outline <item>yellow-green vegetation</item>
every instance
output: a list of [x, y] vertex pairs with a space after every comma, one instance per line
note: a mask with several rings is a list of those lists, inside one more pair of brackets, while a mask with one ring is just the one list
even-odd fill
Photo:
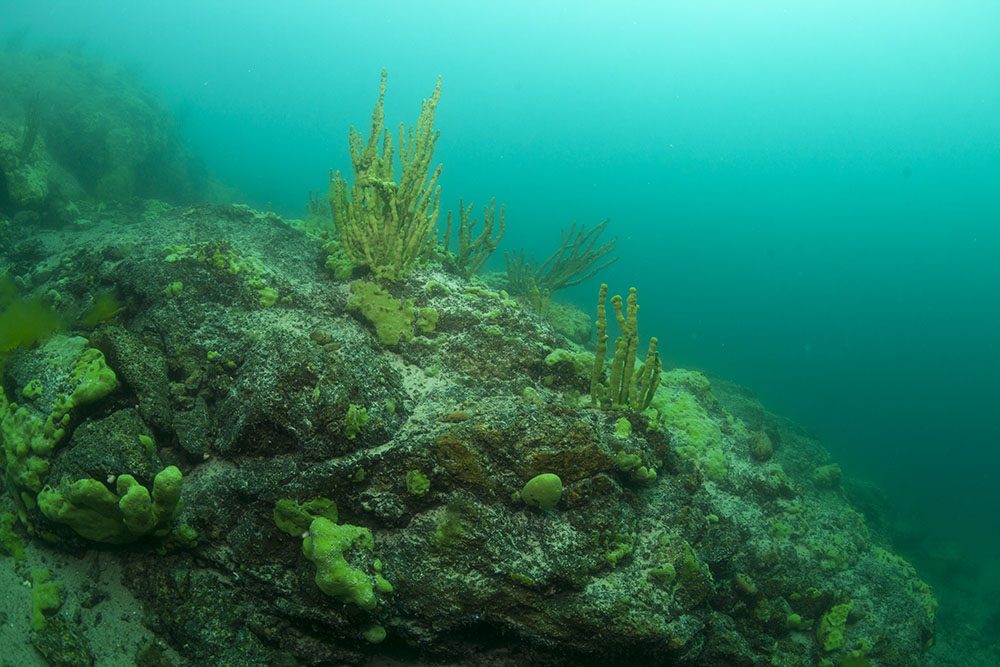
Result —
[[344, 434], [349, 439], [354, 439], [366, 424], [368, 420], [367, 409], [354, 404], [350, 404], [344, 419]]
[[[21, 131], [8, 130], [6, 124], [0, 131], [0, 178], [4, 185], [4, 197], [19, 208], [36, 206], [48, 199], [50, 193], [49, 182], [53, 166], [44, 147], [44, 141], [38, 134], [38, 112], [26, 110], [25, 122]], [[29, 103], [30, 107], [38, 108], [38, 103]]]
[[792, 526], [786, 522], [782, 521], [773, 521], [768, 527], [768, 534], [773, 538], [777, 540], [783, 540], [788, 539], [792, 536], [793, 532]]
[[[338, 512], [334, 501], [324, 498], [316, 498], [303, 503], [287, 499], [278, 500], [273, 511], [273, 518], [278, 528], [290, 536], [303, 538], [302, 552], [316, 567], [315, 582], [322, 592], [346, 604], [353, 604], [367, 611], [373, 611], [377, 605], [376, 593], [385, 595], [392, 592], [393, 587], [382, 575], [382, 562], [374, 556], [374, 540], [368, 528], [346, 524], [337, 524]], [[379, 631], [377, 626], [370, 626], [363, 632], [367, 640], [377, 644], [384, 639], [384, 629]]]
[[721, 445], [722, 433], [718, 426], [709, 416], [695, 396], [685, 393], [676, 393], [662, 402], [654, 399], [653, 407], [659, 409], [662, 418], [668, 425], [682, 434], [683, 441], [687, 443], [686, 448], [694, 449], [699, 453], [706, 450]]
[[616, 453], [614, 458], [615, 468], [623, 473], [627, 474], [630, 480], [642, 486], [650, 486], [655, 483], [657, 477], [656, 466], [660, 465], [660, 461], [648, 466], [643, 465], [642, 458], [638, 453], [630, 453], [623, 450]]
[[25, 400], [34, 400], [43, 394], [43, 388], [41, 382], [36, 378], [28, 382], [28, 384], [22, 389], [22, 395]]
[[588, 378], [594, 363], [594, 355], [588, 351], [576, 349], [572, 350], [568, 350], [563, 348], [557, 348], [547, 355], [544, 360], [545, 364], [551, 368], [561, 365], [565, 365], [572, 369], [574, 375], [581, 378]]
[[750, 437], [750, 449], [751, 457], [756, 461], [761, 462], [765, 462], [769, 460], [773, 454], [773, 444], [767, 433], [763, 429], [752, 433]]
[[914, 567], [902, 557], [876, 546], [874, 548], [875, 554], [879, 561], [888, 566], [895, 580], [908, 586], [912, 595], [919, 600], [929, 622], [933, 623], [935, 617], [938, 604], [930, 587], [920, 579]]
[[714, 402], [715, 400], [711, 393], [711, 382], [701, 373], [684, 369], [678, 368], [665, 373], [663, 378], [664, 382], [674, 387], [694, 396], [705, 402]]
[[[863, 515], [848, 508], [841, 508], [828, 530], [819, 529], [813, 532], [807, 542], [807, 546], [824, 570], [844, 570], [856, 562], [860, 554], [868, 548], [869, 531]], [[812, 505], [802, 507], [800, 522], [807, 530], [809, 525], [806, 520], [806, 509]], [[808, 513], [811, 519], [813, 513]]]
[[94, 328], [102, 322], [108, 321], [124, 310], [124, 308], [119, 302], [112, 292], [105, 292], [98, 295], [91, 306], [80, 320], [80, 326], [85, 329], [90, 330]]
[[440, 313], [434, 308], [424, 307], [417, 310], [416, 326], [419, 331], [423, 333], [432, 333], [436, 328]]
[[874, 647], [873, 641], [868, 638], [862, 638], [854, 642], [852, 649], [843, 650], [837, 658], [836, 667], [869, 667], [870, 663], [868, 659], [868, 655]]
[[525, 303], [528, 307], [545, 316], [549, 307], [551, 295], [556, 291], [582, 283], [617, 260], [617, 256], [595, 267], [597, 263], [613, 251], [617, 238], [596, 247], [597, 240], [608, 224], [607, 218], [588, 232], [583, 224], [578, 233], [574, 222], [568, 233], [562, 229], [562, 245], [540, 265], [532, 255], [527, 261], [523, 249], [517, 254], [505, 250], [508, 283], [511, 292]]
[[620, 295], [614, 296], [611, 301], [621, 334], [616, 340], [608, 385], [602, 385], [604, 363], [608, 341], [606, 308], [605, 303], [609, 287], [603, 283], [599, 291], [597, 330], [597, 347], [591, 378], [590, 390], [592, 407], [599, 404], [604, 408], [619, 409], [627, 407], [640, 411], [646, 409], [655, 396], [660, 380], [661, 364], [657, 350], [658, 338], [651, 338], [645, 362], [636, 372], [635, 365], [638, 342], [637, 319], [638, 307], [636, 289], [631, 287], [624, 312]]
[[394, 151], [391, 133], [383, 126], [384, 116], [383, 106], [386, 87], [386, 72], [383, 68], [378, 98], [372, 114], [371, 130], [366, 143], [352, 126], [349, 136], [354, 182], [350, 187], [338, 172], [331, 174], [329, 197], [336, 226], [344, 253], [354, 265], [368, 267], [379, 277], [394, 280], [404, 278], [416, 264], [426, 258], [433, 247], [434, 227], [439, 211], [440, 190], [436, 183], [441, 171], [440, 164], [428, 180], [428, 175], [438, 134], [433, 128], [434, 116], [441, 92], [440, 77], [430, 99], [424, 100], [415, 130], [412, 126], [406, 134], [400, 124], [399, 155], [402, 168], [399, 184], [394, 181]]
[[602, 560], [613, 568], [632, 552], [638, 535], [634, 528], [628, 532], [622, 533], [618, 533], [610, 531], [603, 531], [596, 539], [597, 544], [602, 550]]
[[309, 198], [305, 208], [305, 214], [303, 218], [298, 220], [281, 218], [283, 222], [289, 226], [302, 232], [314, 239], [323, 240], [330, 238], [331, 232], [336, 232], [328, 199], [324, 194], [310, 190], [308, 194]]
[[380, 341], [386, 345], [395, 345], [402, 341], [412, 340], [414, 334], [412, 328], [416, 313], [412, 299], [403, 300], [395, 299], [385, 289], [374, 283], [359, 280], [352, 283], [350, 287], [351, 294], [348, 301], [348, 309], [358, 312], [367, 320], [374, 325]]
[[56, 312], [39, 298], [24, 299], [19, 294], [14, 281], [4, 274], [0, 278], [0, 371], [2, 371], [7, 355], [15, 349], [30, 347], [44, 340], [57, 331], [63, 328], [63, 322]]
[[100, 480], [85, 478], [69, 483], [61, 484], [57, 490], [47, 487], [38, 494], [38, 508], [49, 520], [67, 525], [80, 535], [93, 541], [116, 544], [132, 542], [147, 535], [162, 536], [170, 532], [170, 523], [182, 509], [181, 493], [182, 473], [174, 466], [168, 466], [154, 477], [152, 494], [130, 474], [118, 475], [114, 493]]
[[475, 534], [474, 528], [477, 517], [470, 506], [456, 502], [449, 505], [438, 512], [432, 539], [432, 543], [436, 549], [443, 551], [460, 544], [467, 540], [472, 539]]
[[[570, 340], [581, 344], [586, 342], [592, 334], [594, 324], [590, 315], [574, 305], [564, 304], [553, 300], [549, 302], [545, 318], [555, 331]], [[589, 379], [590, 370], [588, 367], [586, 375]], [[516, 305], [517, 301], [510, 301]]]
[[737, 573], [733, 578], [733, 586], [736, 591], [746, 596], [755, 596], [758, 592], [757, 585], [749, 575], [745, 573]]
[[257, 291], [260, 296], [260, 304], [266, 307], [274, 305], [278, 301], [279, 293], [274, 288], [268, 287], [264, 287], [257, 290]]
[[529, 576], [518, 572], [510, 574], [510, 578], [514, 583], [526, 588], [534, 588], [538, 585], [536, 581]]
[[682, 589], [687, 596], [693, 600], [705, 599], [714, 593], [714, 585], [713, 578], [707, 564], [699, 560], [696, 552], [682, 536], [674, 534], [661, 534], [656, 541], [653, 550], [655, 566], [647, 572], [648, 579], [656, 585], [668, 590], [671, 599]]
[[162, 554], [166, 553], [168, 548], [187, 550], [194, 549], [198, 544], [198, 534], [196, 529], [187, 524], [180, 524], [173, 528], [162, 543], [156, 549], [157, 553]]
[[451, 294], [451, 289], [445, 284], [435, 280], [431, 280], [425, 284], [424, 290], [429, 297], [445, 297]]
[[169, 264], [183, 260], [192, 260], [205, 263], [215, 270], [232, 275], [243, 273], [254, 276], [265, 270], [260, 261], [253, 257], [244, 257], [239, 255], [228, 241], [207, 241], [188, 245], [174, 245], [166, 247], [167, 254], [163, 260]]
[[843, 480], [842, 471], [837, 463], [830, 464], [816, 467], [813, 472], [813, 479], [818, 487], [830, 489], [840, 486]]
[[343, 247], [339, 239], [334, 236], [326, 239], [322, 247], [326, 255], [324, 262], [324, 267], [331, 272], [334, 278], [338, 280], [346, 280], [351, 278], [354, 272], [355, 266], [347, 257], [343, 250]]
[[178, 296], [182, 292], [183, 288], [183, 281], [176, 281], [171, 283], [164, 289], [164, 293], [167, 298], [172, 298]]
[[647, 575], [651, 582], [659, 586], [666, 587], [672, 585], [676, 578], [676, 569], [673, 564], [669, 562], [665, 562], [658, 565], [658, 566], [648, 570]]
[[365, 628], [362, 633], [366, 641], [375, 644], [381, 643], [386, 638], [386, 630], [382, 625], [372, 624]]
[[338, 521], [338, 510], [334, 501], [322, 497], [313, 499], [301, 504], [289, 499], [282, 499], [277, 502], [273, 511], [273, 518], [278, 528], [284, 532], [294, 537], [302, 537], [308, 530], [314, 518], [321, 516], [334, 523]]

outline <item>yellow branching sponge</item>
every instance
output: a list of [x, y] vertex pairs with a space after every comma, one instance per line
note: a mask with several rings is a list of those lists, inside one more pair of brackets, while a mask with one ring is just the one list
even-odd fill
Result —
[[649, 406], [660, 382], [661, 364], [657, 350], [658, 338], [650, 338], [650, 343], [644, 364], [636, 372], [635, 365], [638, 342], [637, 317], [638, 309], [636, 288], [631, 288], [623, 310], [622, 298], [616, 294], [611, 300], [621, 334], [615, 341], [614, 354], [607, 387], [602, 384], [604, 360], [607, 348], [607, 319], [605, 306], [608, 288], [602, 283], [599, 294], [597, 329], [597, 347], [591, 379], [591, 404], [596, 407], [600, 401], [600, 407], [618, 409], [629, 407], [641, 411]]
[[439, 211], [440, 188], [435, 184], [441, 172], [440, 164], [428, 179], [435, 143], [439, 134], [432, 127], [441, 89], [440, 77], [430, 99], [424, 100], [415, 130], [411, 125], [407, 134], [400, 123], [399, 150], [402, 169], [399, 184], [393, 180], [393, 145], [391, 133], [383, 127], [386, 72], [383, 68], [378, 100], [373, 111], [371, 130], [366, 144], [352, 126], [349, 137], [354, 179], [352, 187], [332, 169], [329, 196], [333, 218], [345, 253], [353, 265], [369, 267], [380, 278], [399, 280], [430, 252], [434, 242], [434, 228]]

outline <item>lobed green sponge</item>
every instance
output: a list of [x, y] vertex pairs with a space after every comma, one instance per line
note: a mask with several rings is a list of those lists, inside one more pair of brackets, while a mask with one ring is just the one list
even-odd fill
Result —
[[321, 515], [312, 521], [302, 546], [303, 554], [316, 565], [315, 582], [322, 592], [348, 604], [354, 604], [367, 611], [374, 610], [377, 605], [375, 592], [392, 592], [392, 585], [381, 576], [376, 560], [374, 575], [352, 566], [344, 555], [353, 551], [373, 551], [374, 542], [369, 529], [348, 524], [337, 524]]
[[47, 486], [38, 495], [38, 508], [49, 520], [66, 525], [83, 537], [97, 542], [117, 544], [132, 542], [146, 535], [162, 536], [169, 532], [169, 522], [178, 515], [183, 505], [180, 497], [182, 474], [176, 466], [169, 466], [155, 476], [152, 494], [131, 475], [125, 474], [118, 476], [114, 493], [101, 481], [90, 478], [80, 479], [56, 489]]

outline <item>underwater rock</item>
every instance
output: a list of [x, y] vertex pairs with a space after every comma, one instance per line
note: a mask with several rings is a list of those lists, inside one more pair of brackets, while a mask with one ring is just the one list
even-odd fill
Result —
[[48, 214], [66, 218], [63, 207], [85, 194], [102, 202], [126, 201], [134, 197], [155, 197], [169, 201], [207, 199], [216, 183], [205, 177], [180, 139], [176, 123], [166, 105], [145, 91], [135, 77], [105, 62], [72, 53], [52, 51], [36, 53], [4, 50], [0, 52], [0, 90], [5, 91], [0, 101], [0, 187], [0, 211], [12, 213], [24, 208], [47, 208]]
[[[503, 295], [430, 264], [377, 291], [383, 299], [438, 313], [433, 328], [406, 319], [407, 335], [387, 339], [377, 330], [377, 304], [363, 317], [349, 311], [351, 296], [376, 291], [324, 273], [317, 243], [276, 217], [234, 205], [175, 209], [149, 204], [139, 211], [112, 208], [90, 227], [31, 234], [49, 258], [46, 272], [26, 270], [25, 285], [64, 293], [64, 303], [83, 301], [100, 290], [114, 290], [123, 310], [86, 333], [89, 346], [99, 345], [118, 383], [70, 413], [50, 468], [36, 470], [41, 486], [83, 469], [96, 481], [133, 469], [141, 485], [171, 464], [181, 471], [179, 512], [166, 535], [141, 537], [124, 553], [100, 554], [125, 569], [122, 582], [143, 604], [145, 624], [187, 664], [366, 664], [379, 659], [446, 664], [811, 664], [916, 663], [934, 634], [935, 599], [910, 565], [870, 534], [863, 517], [838, 494], [818, 490], [812, 475], [829, 457], [818, 442], [718, 380], [682, 368], [665, 372], [648, 411], [591, 409], [578, 375], [547, 363], [554, 351], [572, 347], [545, 322]], [[45, 382], [46, 347], [12, 353], [0, 406], [6, 448], [15, 448], [16, 402], [45, 407], [59, 390]], [[32, 507], [40, 488], [8, 486], [6, 499], [52, 555], [97, 548]], [[561, 493], [545, 495], [545, 512], [521, 502], [530, 479], [557, 476]], [[278, 294], [271, 306], [260, 303], [262, 288]], [[764, 447], [764, 426], [783, 446]], [[752, 431], [735, 411], [753, 418]]]

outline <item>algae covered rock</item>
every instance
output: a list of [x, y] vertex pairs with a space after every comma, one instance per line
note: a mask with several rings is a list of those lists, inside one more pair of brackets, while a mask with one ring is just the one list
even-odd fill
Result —
[[[37, 290], [55, 289], [94, 274], [129, 306], [82, 338], [55, 336], [34, 349], [17, 349], [8, 361], [0, 404], [8, 505], [52, 553], [88, 551], [106, 542], [129, 545], [100, 555], [124, 569], [123, 583], [142, 603], [147, 624], [189, 664], [367, 664], [381, 660], [446, 664], [574, 664], [914, 664], [933, 637], [936, 602], [911, 565], [883, 544], [839, 492], [813, 475], [830, 457], [817, 442], [705, 374], [679, 369], [663, 371], [648, 410], [590, 408], [579, 361], [571, 343], [505, 295], [428, 264], [389, 284], [341, 279], [324, 272], [317, 243], [275, 217], [242, 207], [160, 208], [147, 223], [132, 223], [130, 252], [105, 252], [120, 219], [88, 231], [67, 231], [49, 272], [36, 276]], [[768, 458], [755, 454], [754, 433], [766, 430], [773, 446]], [[259, 302], [263, 283], [283, 296], [269, 306]]]

